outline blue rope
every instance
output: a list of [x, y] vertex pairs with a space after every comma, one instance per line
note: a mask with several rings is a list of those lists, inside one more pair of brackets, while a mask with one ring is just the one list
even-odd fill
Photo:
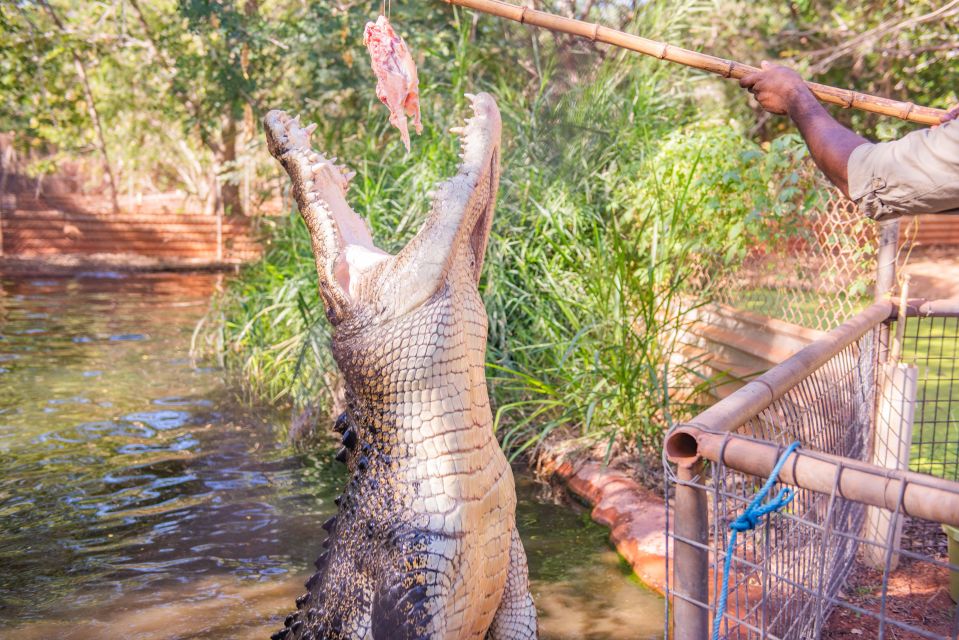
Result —
[[772, 470], [766, 482], [747, 507], [729, 526], [731, 532], [724, 564], [721, 593], [717, 605], [713, 628], [712, 640], [720, 640], [720, 628], [727, 606], [731, 560], [735, 550], [738, 533], [754, 529], [763, 517], [770, 513], [781, 509], [790, 503], [794, 496], [793, 489], [783, 487], [774, 498], [763, 505], [763, 501], [767, 496], [775, 483], [782, 468], [789, 457], [801, 444], [797, 441], [789, 445]]

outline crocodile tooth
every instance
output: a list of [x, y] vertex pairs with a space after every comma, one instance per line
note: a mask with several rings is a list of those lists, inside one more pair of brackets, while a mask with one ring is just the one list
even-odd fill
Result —
[[348, 450], [344, 447], [339, 450], [335, 457], [336, 460], [340, 462], [345, 463], [347, 459], [348, 454]]
[[449, 129], [449, 132], [455, 135], [464, 135], [466, 130], [465, 131], [465, 127], [461, 126], [457, 126]]
[[309, 123], [304, 129], [307, 135], [312, 135], [312, 134], [317, 128], [317, 123]]

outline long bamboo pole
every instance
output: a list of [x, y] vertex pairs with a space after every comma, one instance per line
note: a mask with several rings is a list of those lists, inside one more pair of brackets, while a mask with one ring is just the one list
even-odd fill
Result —
[[[518, 22], [578, 36], [597, 42], [610, 44], [663, 60], [674, 62], [720, 75], [727, 78], [739, 79], [760, 69], [749, 65], [689, 50], [627, 33], [600, 25], [553, 14], [496, 0], [442, 0], [447, 2]], [[931, 108], [811, 82], [806, 83], [820, 101], [898, 118], [909, 121], [929, 125], [939, 124], [947, 111]]]

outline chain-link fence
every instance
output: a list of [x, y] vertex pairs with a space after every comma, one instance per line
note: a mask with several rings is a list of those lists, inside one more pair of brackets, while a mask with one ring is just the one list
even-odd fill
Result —
[[[675, 551], [667, 588], [675, 638], [710, 638], [711, 618], [716, 616], [726, 554], [731, 554], [727, 608], [721, 624], [722, 638], [955, 638], [959, 625], [953, 598], [959, 597], [959, 530], [942, 525], [959, 526], [959, 394], [955, 387], [959, 338], [959, 303], [913, 303], [902, 326], [888, 319], [896, 313], [891, 303], [876, 303], [737, 392], [670, 433], [666, 445], [669, 495], [675, 510], [667, 533]], [[728, 549], [730, 523], [742, 513], [770, 473], [785, 444], [798, 440], [803, 447], [789, 458], [778, 479], [797, 488], [795, 498], [784, 510], [769, 515], [755, 530], [741, 533], [734, 549]], [[957, 537], [952, 565], [946, 540]]]
[[857, 212], [854, 204], [836, 191], [824, 191], [827, 195], [807, 213], [785, 219], [771, 218], [763, 221], [760, 245], [753, 248], [737, 269], [726, 271], [713, 278], [714, 301], [812, 329], [827, 331], [870, 304], [875, 277], [875, 248], [877, 244], [876, 225]]

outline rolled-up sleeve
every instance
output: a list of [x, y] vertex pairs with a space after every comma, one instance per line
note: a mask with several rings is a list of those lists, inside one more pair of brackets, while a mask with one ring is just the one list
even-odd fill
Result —
[[916, 131], [894, 141], [859, 146], [852, 153], [848, 161], [848, 184], [850, 197], [857, 203], [861, 212], [877, 221], [905, 215], [926, 214], [959, 214], [959, 121], [953, 121], [938, 127]]

